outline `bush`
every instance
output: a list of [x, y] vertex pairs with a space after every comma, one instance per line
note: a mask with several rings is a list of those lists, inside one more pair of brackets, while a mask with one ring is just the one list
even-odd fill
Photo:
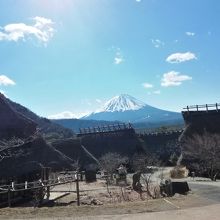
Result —
[[188, 177], [188, 173], [189, 173], [188, 169], [186, 169], [186, 167], [181, 166], [177, 166], [173, 168], [170, 172], [171, 178], [184, 178]]

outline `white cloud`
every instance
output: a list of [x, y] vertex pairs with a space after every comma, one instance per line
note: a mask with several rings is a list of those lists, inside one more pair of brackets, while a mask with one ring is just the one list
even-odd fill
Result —
[[195, 59], [197, 59], [196, 55], [195, 54], [190, 52], [185, 52], [187, 53], [177, 53], [171, 54], [171, 55], [167, 57], [166, 61], [170, 63], [179, 63]]
[[187, 75], [183, 75], [178, 72], [174, 71], [170, 71], [170, 72], [164, 74], [162, 79], [161, 80], [161, 86], [166, 87], [175, 86], [179, 86], [185, 81], [192, 80], [192, 77], [191, 77]]
[[77, 118], [75, 114], [69, 111], [66, 111], [52, 115], [48, 116], [49, 119], [65, 119], [63, 118], [68, 119]]
[[4, 75], [0, 75], [0, 85], [7, 86], [11, 85], [15, 85], [16, 83], [11, 79]]
[[70, 111], [66, 111], [52, 115], [49, 115], [48, 118], [51, 119], [77, 119], [82, 117], [89, 113], [89, 112], [78, 113], [74, 113]]
[[151, 39], [151, 41], [155, 48], [159, 48], [165, 45], [165, 43], [158, 39]]
[[186, 32], [184, 33], [188, 36], [195, 36], [195, 33], [193, 32]]
[[95, 101], [100, 104], [101, 102], [102, 104], [102, 100], [98, 99], [95, 100]]
[[27, 39], [31, 39], [34, 37], [41, 42], [46, 43], [52, 38], [55, 31], [53, 27], [54, 21], [53, 23], [51, 19], [49, 19], [42, 17], [34, 17], [33, 19], [34, 23], [33, 25], [29, 25], [22, 23], [16, 23], [8, 24], [0, 29], [0, 41], [6, 40], [7, 41], [13, 41], [17, 42], [17, 41], [21, 40], [25, 41]]
[[114, 64], [116, 64], [117, 65], [122, 63], [123, 61], [124, 63], [124, 59], [122, 54], [120, 48], [117, 48], [117, 49], [114, 59]]
[[161, 94], [161, 91], [159, 90], [154, 91], [152, 92], [157, 95]]
[[4, 90], [0, 90], [0, 93], [4, 95], [5, 96], [6, 96], [6, 92]]
[[143, 83], [143, 85], [142, 83], [143, 87], [147, 89], [155, 87], [151, 84], [149, 83]]
[[82, 99], [81, 102], [81, 104], [91, 106], [92, 104], [92, 102], [88, 99]]
[[120, 64], [124, 61], [123, 58], [119, 57], [115, 57], [114, 60], [115, 65], [116, 64]]

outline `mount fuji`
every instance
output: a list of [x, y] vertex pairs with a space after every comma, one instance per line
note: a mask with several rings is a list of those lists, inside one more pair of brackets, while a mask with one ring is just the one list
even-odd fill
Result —
[[102, 108], [83, 117], [80, 119], [89, 120], [116, 121], [136, 123], [162, 123], [162, 122], [166, 123], [170, 123], [178, 121], [182, 123], [182, 116], [180, 113], [168, 111], [156, 108], [146, 104], [127, 94], [121, 94], [123, 95], [116, 96], [106, 102]]

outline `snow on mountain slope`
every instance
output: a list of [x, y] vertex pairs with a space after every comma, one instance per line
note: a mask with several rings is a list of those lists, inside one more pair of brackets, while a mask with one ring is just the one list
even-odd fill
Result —
[[182, 117], [180, 113], [172, 112], [159, 109], [148, 105], [127, 94], [122, 94], [124, 95], [117, 96], [111, 99], [107, 102], [105, 104], [102, 108], [92, 113], [81, 118], [81, 119], [94, 120], [119, 121], [136, 123], [139, 122], [156, 122], [169, 121], [182, 120]]
[[105, 104], [101, 110], [97, 111], [96, 112], [96, 113], [101, 112], [113, 112], [117, 111], [122, 112], [130, 110], [136, 110], [140, 109], [146, 105], [146, 104], [129, 95], [125, 94], [122, 95], [114, 97], [107, 102]]

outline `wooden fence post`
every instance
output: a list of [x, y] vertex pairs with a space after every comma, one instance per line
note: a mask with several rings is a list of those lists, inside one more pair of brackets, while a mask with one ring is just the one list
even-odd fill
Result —
[[79, 185], [78, 172], [76, 172], [76, 185], [77, 199], [77, 206], [80, 206], [80, 196], [79, 189]]
[[9, 185], [8, 190], [8, 206], [10, 209], [11, 205], [11, 190]]

